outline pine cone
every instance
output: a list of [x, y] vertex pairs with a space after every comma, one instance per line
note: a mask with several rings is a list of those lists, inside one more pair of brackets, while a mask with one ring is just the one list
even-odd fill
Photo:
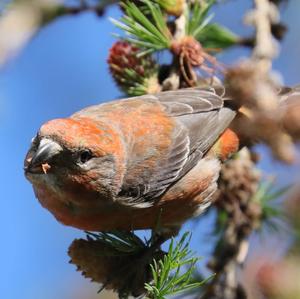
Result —
[[[195, 86], [200, 77], [212, 76], [219, 71], [223, 71], [221, 66], [216, 59], [216, 58], [207, 53], [199, 41], [198, 41], [192, 36], [186, 36], [178, 40], [174, 40], [171, 45], [170, 49], [173, 54], [177, 57], [179, 65], [179, 69], [182, 76], [183, 81], [189, 86]], [[195, 68], [197, 68], [199, 72], [195, 72]], [[181, 85], [185, 87], [185, 85]]]
[[[102, 284], [103, 288], [116, 291], [120, 296], [125, 295], [139, 296], [144, 293], [145, 293], [144, 284], [152, 280], [151, 272], [149, 264], [152, 262], [153, 258], [160, 259], [163, 255], [163, 251], [156, 251], [146, 259], [142, 255], [145, 251], [131, 253], [127, 253], [121, 252], [109, 244], [99, 240], [90, 239], [86, 240], [82, 239], [75, 239], [70, 246], [68, 253], [71, 258], [70, 262], [76, 265], [78, 271], [81, 271], [83, 276], [101, 284]], [[145, 250], [149, 249], [145, 247]]]
[[194, 37], [190, 36], [186, 36], [181, 39], [177, 41], [177, 40], [174, 41], [171, 46], [171, 51], [176, 55], [181, 56], [179, 55], [184, 55], [188, 62], [193, 66], [199, 66], [204, 63], [205, 58], [203, 57], [204, 51], [201, 45]]
[[157, 77], [157, 67], [150, 55], [145, 55], [142, 57], [137, 56], [140, 50], [136, 47], [125, 41], [117, 41], [110, 50], [107, 62], [108, 62], [110, 71], [117, 85], [125, 92], [130, 95], [141, 95], [147, 93], [160, 91], [160, 88]]
[[250, 153], [248, 149], [244, 148], [232, 159], [223, 164], [219, 180], [219, 196], [216, 201], [216, 205], [221, 208], [225, 209], [227, 212], [231, 212], [234, 206], [237, 204], [242, 208], [247, 205], [252, 196], [254, 195], [258, 187], [260, 179], [260, 174], [258, 170], [252, 160]]

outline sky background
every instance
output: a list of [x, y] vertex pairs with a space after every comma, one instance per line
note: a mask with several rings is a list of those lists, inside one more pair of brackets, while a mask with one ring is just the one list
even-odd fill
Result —
[[[0, 223], [2, 230], [0, 245], [0, 297], [7, 299], [29, 299], [88, 298], [86, 294], [91, 294], [89, 298], [100, 298], [104, 295], [95, 295], [97, 286], [82, 278], [72, 265], [68, 264], [67, 248], [74, 238], [84, 237], [83, 232], [59, 224], [48, 211], [42, 208], [34, 196], [31, 186], [25, 179], [23, 173], [23, 160], [31, 140], [41, 124], [52, 118], [65, 117], [84, 107], [118, 97], [120, 94], [109, 75], [106, 60], [108, 51], [115, 39], [110, 34], [116, 30], [108, 20], [108, 16], [118, 17], [120, 13], [117, 8], [110, 8], [101, 19], [90, 13], [73, 16], [63, 17], [45, 27], [32, 39], [18, 56], [0, 70], [0, 128], [1, 144], [0, 148], [1, 166], [0, 178], [1, 186], [1, 212]], [[293, 85], [300, 81], [300, 42], [299, 38], [300, 18], [300, 0], [291, 0], [283, 10], [282, 19], [290, 28], [282, 45], [280, 57], [274, 62], [274, 68], [280, 72], [286, 84]], [[238, 34], [243, 34], [252, 32], [242, 24], [241, 18], [246, 7], [250, 7], [252, 1], [225, 1], [216, 8], [214, 20], [226, 25]], [[265, 149], [259, 147], [263, 157], [260, 165], [267, 172], [277, 173], [281, 185], [298, 176], [297, 169], [299, 165], [292, 168], [285, 167], [270, 158]], [[208, 246], [198, 246], [202, 236], [209, 226], [210, 220], [204, 220], [197, 226], [186, 225], [193, 228], [194, 233], [192, 247], [202, 255], [207, 254]], [[247, 50], [233, 49], [219, 56], [220, 60], [228, 64], [248, 54]]]

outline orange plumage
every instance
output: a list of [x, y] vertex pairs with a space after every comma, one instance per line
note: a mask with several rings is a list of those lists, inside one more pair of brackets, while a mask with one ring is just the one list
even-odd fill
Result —
[[[89, 107], [76, 113], [69, 118], [52, 120], [44, 124], [39, 130], [25, 159], [25, 174], [33, 186], [36, 195], [42, 205], [46, 208], [62, 223], [82, 229], [97, 231], [145, 229], [159, 226], [173, 229], [178, 227], [186, 220], [201, 213], [213, 200], [220, 168], [220, 162], [238, 149], [238, 138], [233, 132], [227, 129], [235, 115], [235, 111], [227, 107], [221, 94], [212, 89], [187, 89], [116, 101], [96, 106]], [[43, 167], [47, 164], [47, 172]]]

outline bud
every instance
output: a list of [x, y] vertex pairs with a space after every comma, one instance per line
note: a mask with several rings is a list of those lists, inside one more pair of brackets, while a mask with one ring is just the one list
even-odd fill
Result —
[[173, 54], [178, 57], [178, 60], [181, 74], [185, 82], [190, 86], [195, 86], [198, 81], [198, 76], [195, 71], [195, 67], [207, 74], [212, 78], [216, 72], [222, 70], [221, 65], [217, 62], [216, 58], [207, 53], [202, 46], [200, 42], [196, 40], [193, 36], [186, 36], [178, 40], [174, 40], [171, 45], [170, 49]]
[[138, 56], [140, 49], [130, 43], [123, 41], [117, 41], [110, 50], [108, 59], [109, 69], [116, 83], [120, 88], [123, 91], [129, 95], [141, 95], [152, 92], [153, 93], [160, 91], [160, 86], [157, 77], [157, 66], [156, 64], [150, 55], [145, 55], [141, 57]]
[[204, 51], [201, 45], [194, 37], [190, 36], [186, 36], [182, 38], [182, 39], [174, 41], [171, 46], [171, 50], [175, 55], [179, 56], [184, 55], [189, 63], [193, 66], [199, 66], [204, 62], [204, 58], [203, 55]]
[[160, 5], [168, 14], [173, 15], [177, 17], [181, 15], [183, 13], [186, 0], [160, 0], [158, 1]]

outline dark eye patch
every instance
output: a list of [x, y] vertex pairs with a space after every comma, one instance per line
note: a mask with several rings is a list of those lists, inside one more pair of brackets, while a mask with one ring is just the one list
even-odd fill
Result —
[[79, 158], [80, 162], [84, 164], [85, 163], [90, 160], [93, 156], [92, 152], [90, 150], [84, 149], [86, 150], [82, 150], [79, 155]]

